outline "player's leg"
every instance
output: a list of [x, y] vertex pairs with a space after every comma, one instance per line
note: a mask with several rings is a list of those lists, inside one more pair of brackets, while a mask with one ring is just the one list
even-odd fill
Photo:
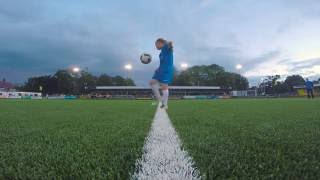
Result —
[[154, 95], [158, 101], [161, 101], [161, 97], [159, 89], [160, 87], [159, 81], [154, 79], [153, 78], [150, 82], [150, 85], [152, 90], [154, 94]]
[[311, 94], [309, 89], [307, 89], [307, 96], [309, 100], [311, 98]]
[[311, 94], [312, 100], [314, 98], [314, 94], [313, 90], [311, 90]]
[[167, 109], [168, 107], [169, 90], [169, 88], [168, 84], [165, 84], [161, 83], [162, 97], [162, 104], [161, 108], [163, 108]]

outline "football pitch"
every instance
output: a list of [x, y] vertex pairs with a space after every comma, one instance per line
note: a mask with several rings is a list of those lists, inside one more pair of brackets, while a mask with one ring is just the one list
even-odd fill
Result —
[[69, 101], [60, 100], [46, 101], [6, 101], [0, 100], [0, 107], [0, 179], [53, 179], [62, 179], [123, 179], [129, 177], [129, 172], [133, 172], [135, 160], [140, 157], [145, 137], [148, 133], [152, 120], [154, 114], [155, 108], [150, 106], [150, 102], [136, 101], [88, 101], [83, 100]]
[[210, 179], [234, 179], [238, 178], [247, 179], [320, 179], [320, 100], [309, 101], [305, 99], [260, 99], [254, 100], [250, 99], [248, 100], [230, 100], [210, 102], [211, 101], [195, 101], [175, 102], [171, 103], [169, 114], [177, 131], [183, 140], [184, 146], [194, 159], [203, 177]]
[[[149, 131], [157, 107], [151, 105], [151, 101], [122, 101], [76, 100], [72, 101], [56, 100], [41, 100], [37, 101], [21, 100], [0, 100], [0, 179], [12, 178], [17, 179], [49, 179], [53, 177], [57, 179], [128, 179], [135, 169], [135, 161], [141, 157], [144, 143]], [[233, 179], [237, 178], [250, 179], [320, 179], [320, 99], [313, 100], [299, 99], [254, 99], [242, 100], [205, 100], [171, 101], [168, 113], [174, 127], [180, 137], [184, 149], [188, 151], [201, 175], [205, 179]]]

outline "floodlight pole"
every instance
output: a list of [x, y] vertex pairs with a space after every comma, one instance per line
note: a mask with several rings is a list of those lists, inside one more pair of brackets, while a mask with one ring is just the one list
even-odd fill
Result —
[[[244, 67], [240, 64], [238, 64], [237, 63], [236, 68], [238, 71], [239, 76], [240, 74], [239, 79], [239, 83], [241, 87], [241, 69]], [[234, 87], [236, 84], [235, 82]]]
[[[128, 64], [124, 66], [124, 68], [127, 72], [126, 85], [128, 86], [129, 85], [128, 81], [129, 81], [130, 72], [132, 69], [132, 65], [130, 64]], [[129, 94], [128, 90], [127, 89], [127, 98]]]

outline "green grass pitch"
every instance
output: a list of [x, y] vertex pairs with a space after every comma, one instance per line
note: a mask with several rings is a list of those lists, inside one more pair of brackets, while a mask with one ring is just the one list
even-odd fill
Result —
[[44, 100], [38, 101], [32, 101], [0, 100], [0, 179], [52, 179], [53, 176], [56, 179], [98, 179], [127, 179], [129, 176], [129, 172], [133, 172], [135, 160], [141, 156], [144, 140], [148, 133], [152, 120], [154, 114], [155, 108], [150, 106], [149, 101], [74, 101], [55, 100], [49, 101]]
[[206, 101], [174, 101], [170, 103], [169, 115], [178, 133], [182, 139], [185, 149], [190, 153], [201, 173], [207, 179], [235, 179], [239, 178], [246, 179], [320, 179], [320, 103], [319, 99], [315, 100], [297, 99], [275, 99], [251, 100], [228, 100]]
[[[23, 100], [0, 100], [0, 179], [12, 178], [17, 179], [47, 179], [51, 177], [67, 179], [87, 178], [92, 179], [127, 179], [134, 169], [135, 160], [141, 157], [143, 144], [149, 130], [155, 110], [150, 101], [109, 101], [77, 100], [73, 101], [55, 100], [48, 101], [44, 100], [37, 101]], [[292, 99], [247, 99], [249, 100], [170, 101], [169, 115], [183, 143], [184, 147], [194, 159], [196, 167], [200, 170], [202, 177], [209, 179], [306, 179], [320, 179], [320, 100]]]

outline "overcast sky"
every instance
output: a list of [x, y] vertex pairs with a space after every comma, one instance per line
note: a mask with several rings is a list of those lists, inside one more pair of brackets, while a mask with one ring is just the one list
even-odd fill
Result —
[[[127, 63], [132, 63], [134, 68], [131, 75], [138, 85], [145, 85], [158, 63], [158, 53], [154, 47], [154, 42], [159, 36], [174, 41], [175, 49], [175, 64], [186, 63], [191, 65], [204, 64], [218, 64], [223, 66], [229, 71], [236, 71], [234, 67], [238, 63], [243, 64], [242, 74], [249, 78], [251, 84], [255, 84], [262, 76], [274, 74], [286, 75], [297, 74], [313, 78], [320, 77], [320, 0], [314, 0], [190, 0], [120, 0], [114, 1], [94, 0], [0, 0], [0, 78], [5, 78], [16, 83], [23, 83], [28, 77], [54, 73], [58, 69], [76, 66], [83, 68], [88, 67], [89, 71], [95, 74], [107, 73], [113, 75], [126, 75], [123, 66]], [[144, 65], [139, 62], [139, 55], [143, 52], [152, 53], [154, 60], [151, 65]]]

